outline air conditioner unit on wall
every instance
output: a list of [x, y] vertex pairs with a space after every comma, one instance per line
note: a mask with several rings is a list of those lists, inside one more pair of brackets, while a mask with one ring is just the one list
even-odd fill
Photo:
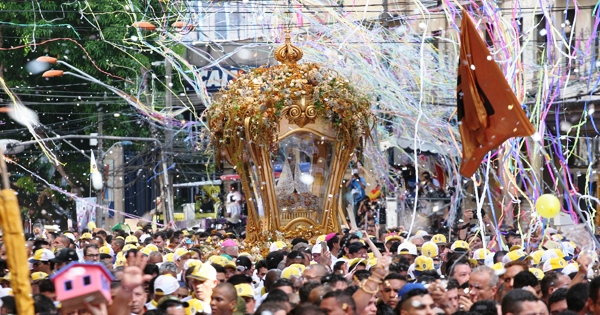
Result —
[[397, 198], [386, 198], [386, 228], [393, 228], [398, 227], [398, 212], [397, 214], [398, 207], [398, 203]]
[[562, 212], [552, 219], [554, 220], [554, 225], [557, 226], [563, 227], [575, 225], [570, 215]]

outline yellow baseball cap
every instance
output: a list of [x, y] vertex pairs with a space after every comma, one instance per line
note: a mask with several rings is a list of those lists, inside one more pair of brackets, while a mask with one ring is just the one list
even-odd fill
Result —
[[442, 234], [437, 234], [432, 237], [431, 241], [439, 245], [442, 244], [447, 244], [447, 240], [445, 236]]
[[564, 257], [566, 256], [562, 250], [563, 249], [555, 248], [557, 249], [552, 249], [548, 251], [554, 251], [558, 256], [558, 257], [562, 258], [566, 258]]
[[505, 267], [504, 269], [504, 264], [500, 262], [497, 262], [491, 266], [491, 268], [497, 276], [499, 276], [503, 275], [506, 271]]
[[174, 253], [169, 253], [164, 256], [164, 260], [167, 262], [174, 262]]
[[126, 258], [122, 256], [121, 257], [117, 257], [116, 261], [115, 262], [115, 267], [119, 267], [124, 266], [126, 262]]
[[219, 265], [223, 267], [227, 264], [228, 259], [223, 256], [216, 255], [212, 255], [214, 256], [209, 257], [207, 261], [207, 262], [211, 264], [215, 264]]
[[42, 261], [46, 262], [51, 260], [55, 258], [55, 257], [54, 253], [50, 250], [45, 248], [41, 248], [41, 249], [36, 250], [33, 257], [29, 258], [29, 262], [32, 263], [36, 263]]
[[35, 272], [31, 274], [31, 278], [33, 282], [37, 282], [44, 279], [46, 279], [50, 276], [46, 273], [42, 272]]
[[421, 248], [421, 254], [427, 257], [434, 258], [432, 257], [437, 257], [439, 254], [439, 250], [438, 245], [431, 241], [428, 241], [423, 244]]
[[202, 262], [200, 260], [196, 259], [189, 259], [185, 262], [183, 270], [186, 270], [191, 267], [194, 267], [202, 264]]
[[242, 297], [249, 297], [254, 298], [253, 290], [251, 285], [247, 283], [242, 283], [235, 286], [237, 292], [237, 296]]
[[152, 253], [153, 252], [150, 248], [146, 247], [145, 247], [141, 249], [140, 252], [147, 256], [149, 256], [151, 252]]
[[367, 266], [368, 261], [366, 259], [362, 258], [354, 258], [348, 261], [348, 266], [349, 270], [350, 270], [354, 269], [357, 265], [361, 264], [365, 266]]
[[93, 238], [91, 233], [83, 233], [79, 238], [80, 240], [87, 239], [91, 240]]
[[391, 241], [397, 241], [401, 242], [402, 240], [402, 238], [398, 235], [389, 235], [385, 238], [384, 243], [387, 243]]
[[191, 255], [195, 253], [192, 251], [190, 251], [184, 248], [177, 248], [174, 253], [174, 260], [180, 260], [183, 256], [188, 254]]
[[193, 298], [188, 301], [187, 300], [188, 306], [185, 310], [185, 314], [191, 314], [202, 313], [204, 309], [204, 307], [203, 302], [197, 299]]
[[523, 251], [521, 250], [516, 250], [514, 251], [509, 252], [503, 257], [502, 262], [505, 263], [505, 264], [512, 261], [522, 261], [527, 260], [532, 258]]
[[423, 256], [418, 256], [415, 260], [414, 265], [415, 263], [415, 271], [420, 271], [420, 272], [428, 270], [434, 270], [433, 261], [433, 259], [429, 257]]
[[237, 270], [237, 266], [235, 262], [235, 261], [227, 259], [226, 260], [224, 267], [226, 268], [230, 268], [235, 269]]
[[560, 243], [556, 241], [547, 241], [541, 246], [547, 250], [554, 249], [561, 249], [562, 247]]
[[122, 252], [126, 252], [130, 250], [137, 249], [137, 246], [133, 244], [127, 244], [123, 247]]
[[103, 246], [99, 248], [99, 253], [102, 254], [106, 254], [110, 255], [111, 253], [111, 248], [107, 246]]
[[541, 281], [544, 277], [544, 273], [541, 269], [535, 268], [529, 268], [529, 272], [530, 272], [535, 275], [537, 279]]
[[204, 281], [211, 280], [216, 280], [217, 273], [215, 268], [209, 263], [206, 263], [195, 266], [193, 272], [189, 275], [186, 277]]
[[546, 250], [540, 249], [530, 254], [530, 255], [532, 258], [534, 264], [536, 265], [540, 263], [543, 255], [544, 255], [545, 251]]
[[485, 260], [486, 256], [492, 253], [489, 250], [484, 248], [481, 248], [474, 251], [473, 254], [472, 258], [479, 261]]
[[238, 257], [242, 257], [244, 256], [250, 258], [252, 261], [252, 257], [253, 258], [251, 254], [246, 252], [241, 252], [243, 253], [239, 253], [238, 256]]
[[158, 252], [159, 250], [157, 246], [153, 244], [149, 244], [144, 247], [147, 248], [151, 249], [151, 251], [155, 251]]
[[283, 249], [287, 247], [287, 245], [285, 242], [281, 241], [275, 241], [277, 242], [273, 242], [270, 246], [270, 252], [277, 251]]
[[283, 269], [283, 270], [281, 274], [281, 278], [289, 279], [293, 277], [301, 277], [306, 267], [304, 265], [300, 264], [293, 264]]
[[125, 242], [127, 244], [137, 244], [138, 242], [138, 240], [136, 236], [132, 235], [126, 237]]
[[560, 258], [565, 258], [565, 254], [559, 249], [548, 249], [550, 250], [546, 250], [542, 256], [540, 261], [542, 262], [546, 262], [548, 259], [557, 257]]
[[371, 268], [377, 265], [378, 259], [376, 258], [371, 258], [370, 260], [369, 258], [368, 264], [368, 268]]
[[418, 230], [415, 234], [415, 236], [427, 236], [429, 235], [426, 231], [422, 230]]
[[523, 248], [521, 245], [514, 245], [509, 248], [509, 252], [519, 250]]
[[563, 271], [561, 270], [567, 266], [567, 265], [566, 261], [562, 258], [558, 257], [554, 257], [549, 259], [543, 264], [543, 265], [542, 269], [544, 273], [551, 271]]
[[451, 246], [451, 250], [456, 251], [468, 251], [470, 248], [468, 243], [464, 241], [460, 240], [456, 240]]
[[0, 278], [1, 280], [10, 282], [11, 280], [11, 274], [9, 271], [4, 277]]

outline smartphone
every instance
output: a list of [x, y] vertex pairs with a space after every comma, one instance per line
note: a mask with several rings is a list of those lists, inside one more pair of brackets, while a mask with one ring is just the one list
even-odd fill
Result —
[[192, 244], [192, 241], [189, 239], [187, 239], [186, 242], [186, 244]]
[[376, 242], [373, 244], [377, 247], [380, 252], [384, 252], [386, 251], [385, 246], [383, 242]]
[[359, 232], [356, 232], [356, 235], [360, 238], [362, 239], [363, 236], [361, 231], [357, 231]]
[[[486, 216], [487, 214], [486, 212], [482, 210], [481, 213], [481, 217], [482, 221]], [[477, 213], [474, 212], [474, 215], [473, 220], [477, 221], [477, 223], [479, 222], [479, 218], [477, 217]]]

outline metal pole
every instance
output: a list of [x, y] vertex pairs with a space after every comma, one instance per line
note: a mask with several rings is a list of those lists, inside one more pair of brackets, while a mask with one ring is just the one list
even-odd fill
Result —
[[[172, 207], [173, 200], [172, 195], [172, 185], [169, 179], [167, 166], [171, 163], [170, 155], [172, 151], [173, 142], [172, 125], [171, 120], [167, 120], [165, 134], [165, 148], [163, 147], [161, 151], [162, 162], [164, 187], [163, 189], [166, 193], [165, 218], [165, 224], [168, 224], [174, 220], [174, 213], [166, 210], [167, 207]], [[173, 100], [171, 91], [172, 83], [172, 65], [167, 56], [165, 59], [166, 84], [165, 107], [167, 115], [171, 115]], [[167, 147], [169, 152], [164, 152]]]
[[165, 202], [165, 220], [174, 218], [174, 210], [173, 206], [172, 193], [169, 188], [168, 166], [165, 158], [164, 147], [160, 140], [154, 138], [132, 137], [104, 136], [76, 135], [67, 135], [63, 136], [59, 136], [21, 142], [13, 144], [7, 144], [7, 148], [36, 144], [39, 142], [43, 142], [68, 139], [98, 139], [124, 141], [122, 140], [136, 141], [153, 142], [157, 144], [161, 152], [162, 166], [164, 174], [163, 179], [163, 184], [167, 191], [167, 194]]
[[165, 219], [164, 224], [168, 224], [174, 220], [172, 190], [171, 192], [168, 172], [168, 168], [166, 159], [166, 155], [161, 148], [161, 154], [163, 173], [163, 182], [164, 188], [166, 192], [165, 209]]
[[[102, 138], [98, 138], [98, 155], [99, 161], [95, 161], [98, 166], [98, 171], [102, 174], [104, 171], [104, 161], [102, 157], [103, 155], [103, 142]], [[104, 227], [106, 211], [101, 208], [96, 208], [96, 223], [97, 227]], [[98, 136], [103, 136], [103, 109], [98, 112]], [[104, 202], [103, 198], [104, 194], [104, 178], [102, 181], [102, 187], [100, 191], [96, 191], [97, 204], [104, 206]]]

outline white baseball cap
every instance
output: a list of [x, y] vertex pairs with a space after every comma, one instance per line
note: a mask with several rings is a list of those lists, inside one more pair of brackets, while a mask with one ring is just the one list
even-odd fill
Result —
[[398, 248], [398, 254], [408, 254], [416, 256], [418, 256], [417, 249], [416, 245], [410, 242], [405, 242], [401, 244], [400, 244]]
[[151, 236], [147, 234], [144, 234], [140, 236], [139, 241], [142, 243], [144, 243], [146, 239], [151, 237]]
[[568, 275], [574, 272], [578, 272], [579, 268], [578, 264], [572, 263], [568, 264], [567, 265], [561, 272], [566, 275]]
[[154, 293], [156, 294], [158, 290], [160, 290], [164, 296], [173, 294], [179, 287], [179, 283], [176, 278], [170, 275], [161, 275], [156, 278], [154, 285]]
[[562, 250], [565, 255], [572, 258], [574, 255], [575, 249], [572, 243], [568, 241], [562, 241], [561, 244]]
[[44, 248], [35, 251], [34, 256], [33, 256], [29, 258], [29, 263], [47, 262], [48, 261], [55, 258], [54, 254], [51, 250]]
[[312, 247], [311, 252], [313, 254], [320, 254], [322, 250], [322, 248], [321, 244], [317, 244]]

